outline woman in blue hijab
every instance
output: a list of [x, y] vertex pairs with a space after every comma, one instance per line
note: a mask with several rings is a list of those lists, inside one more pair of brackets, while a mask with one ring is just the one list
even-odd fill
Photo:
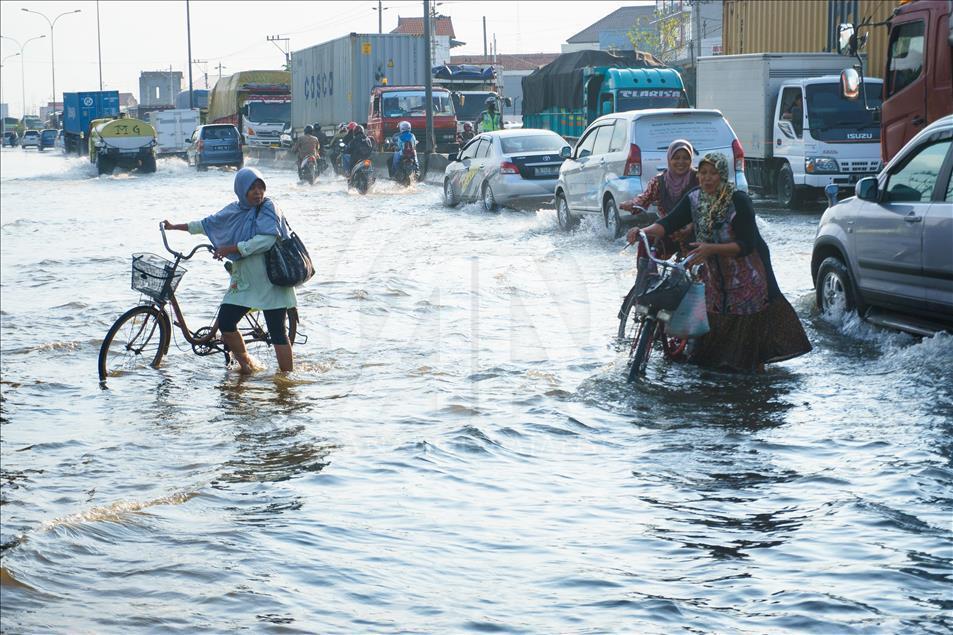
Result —
[[265, 197], [266, 186], [263, 176], [257, 169], [245, 167], [236, 173], [234, 187], [237, 200], [216, 213], [201, 220], [179, 224], [163, 221], [166, 229], [188, 231], [193, 234], [205, 234], [213, 245], [215, 258], [228, 261], [225, 265], [231, 276], [229, 286], [219, 310], [218, 325], [223, 340], [245, 374], [253, 371], [253, 364], [237, 326], [242, 317], [253, 307], [263, 311], [281, 372], [294, 370], [292, 348], [288, 340], [285, 326], [288, 309], [296, 307], [294, 287], [280, 287], [272, 284], [267, 276], [265, 254], [274, 244], [279, 236], [287, 238], [288, 232], [280, 212], [271, 199]]

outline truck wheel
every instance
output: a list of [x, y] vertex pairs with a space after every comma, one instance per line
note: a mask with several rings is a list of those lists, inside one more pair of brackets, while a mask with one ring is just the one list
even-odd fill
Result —
[[816, 304], [819, 311], [831, 317], [838, 318], [849, 312], [862, 309], [856, 300], [854, 285], [848, 269], [838, 257], [831, 256], [825, 259], [818, 268], [817, 278], [815, 282], [816, 292]]
[[558, 225], [563, 231], [570, 231], [578, 225], [579, 220], [571, 212], [567, 202], [563, 193], [559, 192], [556, 196], [556, 200], [555, 204], [556, 208]]
[[778, 173], [777, 186], [777, 199], [780, 205], [789, 209], [795, 209], [799, 207], [802, 197], [799, 188], [795, 185], [793, 177], [793, 172], [788, 164], [785, 164]]
[[111, 174], [113, 170], [113, 162], [106, 157], [98, 157], [96, 162], [97, 170], [98, 175]]
[[152, 156], [141, 159], [140, 168], [140, 172], [145, 173], [154, 173], [156, 170], [156, 158]]

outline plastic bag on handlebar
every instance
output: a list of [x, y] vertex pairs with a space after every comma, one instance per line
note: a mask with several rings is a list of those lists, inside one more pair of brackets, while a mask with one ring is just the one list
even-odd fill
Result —
[[657, 274], [649, 277], [645, 289], [636, 296], [639, 304], [654, 310], [661, 310], [674, 311], [679, 305], [691, 286], [691, 279], [683, 269], [671, 268], [666, 275]]

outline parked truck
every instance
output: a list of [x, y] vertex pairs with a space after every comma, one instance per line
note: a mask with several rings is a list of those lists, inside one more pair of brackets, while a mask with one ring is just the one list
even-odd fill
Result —
[[[885, 164], [927, 124], [953, 113], [953, 24], [950, 19], [953, 6], [952, 0], [917, 0], [899, 2], [887, 24], [889, 36], [881, 98], [865, 104], [866, 108], [874, 108], [880, 121], [881, 157]], [[870, 31], [883, 23], [871, 24], [869, 19], [857, 25], [840, 24], [840, 49], [842, 53], [856, 58], [858, 71], [851, 67], [842, 72], [842, 93], [846, 97], [864, 103], [862, 97], [871, 91], [861, 88], [867, 80], [863, 76], [864, 61], [860, 55], [868, 36], [881, 37], [882, 31]]]
[[[849, 63], [848, 59], [835, 53], [760, 53], [752, 54], [703, 57], [698, 60], [697, 82], [697, 107], [721, 110], [732, 126], [745, 152], [745, 172], [750, 188], [763, 194], [776, 196], [781, 205], [796, 209], [806, 202], [823, 196], [824, 187], [833, 182], [842, 191], [851, 190], [859, 179], [876, 174], [880, 168], [880, 130], [872, 112], [866, 110], [861, 102], [848, 100], [841, 95], [839, 73]], [[868, 78], [868, 103], [879, 103], [880, 79]]]
[[476, 121], [487, 105], [487, 100], [491, 99], [495, 102], [497, 111], [502, 115], [504, 106], [512, 106], [512, 101], [507, 97], [503, 97], [498, 81], [497, 69], [492, 66], [462, 65], [449, 65], [437, 66], [432, 69], [434, 85], [450, 90], [457, 120], [457, 132], [462, 134], [464, 122], [473, 123], [476, 132]]
[[135, 169], [145, 173], [156, 172], [156, 134], [152, 125], [137, 119], [121, 116], [116, 118], [97, 119], [91, 122], [88, 146], [90, 162], [96, 165], [98, 174], [111, 173], [114, 168]]
[[652, 108], [688, 107], [688, 101], [680, 74], [674, 69], [667, 67], [650, 54], [637, 51], [613, 54], [604, 51], [588, 50], [564, 54], [522, 79], [523, 97], [523, 126], [527, 128], [543, 128], [552, 130], [568, 139], [577, 139], [593, 121], [604, 114]]
[[291, 72], [277, 70], [255, 70], [236, 73], [218, 80], [210, 94], [206, 123], [230, 123], [236, 126], [242, 135], [246, 149], [255, 154], [272, 152], [280, 147], [280, 135], [291, 127], [292, 104]]
[[300, 133], [306, 125], [317, 125], [326, 132], [332, 132], [338, 124], [353, 121], [367, 125], [369, 112], [368, 103], [373, 88], [387, 86], [421, 86], [425, 80], [424, 57], [426, 42], [422, 36], [406, 34], [352, 34], [291, 53], [292, 121], [295, 133]]
[[63, 93], [64, 114], [63, 118], [64, 152], [82, 155], [88, 151], [88, 144], [91, 122], [97, 119], [118, 116], [120, 112], [118, 91], [88, 91], [88, 92]]
[[156, 151], [157, 156], [169, 155], [186, 156], [186, 150], [189, 144], [185, 141], [200, 124], [200, 114], [198, 109], [190, 109], [186, 108], [150, 112], [148, 118], [149, 123], [155, 130], [157, 142]]

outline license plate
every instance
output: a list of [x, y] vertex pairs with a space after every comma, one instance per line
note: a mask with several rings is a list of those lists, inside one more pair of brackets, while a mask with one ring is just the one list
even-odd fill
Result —
[[227, 146], [214, 146], [212, 149], [215, 151], [225, 151], [229, 149], [229, 147]]
[[536, 175], [554, 175], [558, 174], [558, 167], [540, 167], [536, 169]]

